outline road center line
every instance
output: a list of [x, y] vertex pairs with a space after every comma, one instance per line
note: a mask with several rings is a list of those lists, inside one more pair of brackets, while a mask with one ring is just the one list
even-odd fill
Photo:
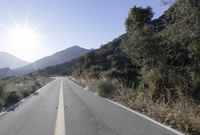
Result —
[[64, 108], [64, 103], [63, 99], [64, 101], [63, 94], [63, 79], [61, 82], [59, 96], [59, 101], [57, 111], [57, 116], [56, 120], [55, 131], [54, 135], [65, 135], [65, 123]]

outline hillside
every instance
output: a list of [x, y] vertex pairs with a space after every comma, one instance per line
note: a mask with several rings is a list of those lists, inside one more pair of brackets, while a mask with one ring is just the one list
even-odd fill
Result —
[[40, 69], [46, 68], [46, 67], [60, 64], [71, 60], [85, 54], [90, 51], [90, 50], [82, 48], [78, 46], [73, 46], [71, 47], [56, 53], [50, 56], [45, 57], [34, 62], [26, 66], [13, 70], [11, 74], [14, 75], [23, 75], [36, 71]]
[[195, 135], [200, 134], [200, 107], [200, 50], [200, 6], [189, 0], [177, 1], [159, 18], [152, 21], [153, 13], [151, 8], [134, 7], [131, 9], [125, 22], [126, 26], [127, 34], [124, 35], [103, 46], [99, 49], [93, 51], [81, 57], [70, 62], [47, 68], [42, 73], [57, 74], [57, 70], [59, 75], [63, 73], [67, 74], [71, 73], [77, 82], [94, 90], [103, 96], [109, 98], [127, 106], [142, 112], [161, 122], [166, 123], [171, 126], [185, 132]]
[[14, 56], [8, 53], [4, 52], [0, 52], [0, 69], [3, 68], [9, 67], [11, 69], [19, 68], [25, 66], [29, 64], [29, 63]]
[[13, 71], [9, 68], [1, 68], [0, 71], [0, 79], [8, 77], [11, 73]]
[[104, 73], [104, 72], [108, 71], [108, 73], [106, 73], [108, 76], [112, 74], [114, 75], [113, 78], [117, 78], [121, 80], [126, 85], [131, 86], [133, 81], [135, 80], [134, 76], [136, 76], [135, 67], [132, 65], [130, 60], [124, 52], [123, 49], [123, 39], [124, 41], [127, 37], [126, 33], [124, 34], [105, 45], [104, 45], [98, 49], [92, 51], [78, 58], [72, 60], [72, 61], [64, 63], [59, 65], [53, 66], [48, 67], [43, 70], [38, 71], [42, 74], [57, 75], [69, 75], [73, 73], [80, 77], [84, 77], [84, 75], [86, 75], [90, 78], [101, 78]]

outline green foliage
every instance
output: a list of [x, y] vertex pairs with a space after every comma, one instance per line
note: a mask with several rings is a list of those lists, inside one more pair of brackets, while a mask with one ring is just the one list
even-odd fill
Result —
[[33, 92], [34, 91], [26, 90], [21, 93], [24, 98], [25, 98], [32, 94]]
[[14, 92], [9, 92], [7, 93], [6, 102], [9, 103], [14, 103], [19, 101], [22, 97], [20, 93], [16, 91], [12, 91]]
[[1, 80], [0, 83], [0, 112], [5, 104], [4, 99], [5, 93], [4, 88], [4, 84]]
[[127, 32], [131, 33], [133, 31], [138, 28], [140, 28], [144, 26], [146, 24], [150, 23], [153, 16], [152, 8], [150, 7], [144, 8], [146, 9], [139, 7], [135, 7], [137, 6], [133, 7], [129, 13], [129, 15], [127, 19], [125, 25], [126, 23]]
[[101, 48], [93, 51], [82, 57], [74, 60], [74, 65], [75, 70], [74, 74], [79, 77], [95, 79], [100, 79], [98, 78], [106, 77], [110, 79], [114, 78], [120, 80], [123, 84], [128, 86], [130, 87], [132, 86], [132, 82], [136, 80], [136, 75], [137, 73], [134, 65], [132, 64], [130, 59], [123, 50], [123, 46], [126, 40], [127, 36], [126, 34], [117, 38], [105, 45], [101, 46]]
[[107, 81], [101, 81], [99, 85], [98, 86], [99, 92], [98, 90], [99, 95], [104, 96], [102, 97], [107, 97], [113, 92], [114, 88], [113, 84], [111, 82]]
[[0, 112], [2, 110], [5, 104], [4, 100], [2, 99], [0, 99]]
[[0, 99], [4, 99], [5, 93], [4, 88], [5, 84], [1, 81], [0, 82]]
[[128, 17], [126, 21], [126, 25], [128, 36], [127, 42], [125, 45], [125, 51], [131, 58], [133, 63], [139, 66], [147, 65], [151, 66], [155, 66], [156, 62], [157, 64], [158, 62], [159, 55], [161, 55], [161, 51], [159, 51], [160, 47], [156, 44], [160, 41], [160, 38], [153, 26], [152, 24], [151, 26], [151, 20], [153, 16], [153, 13], [151, 8], [150, 7], [144, 8], [146, 9], [134, 7], [130, 12]]
[[[197, 99], [200, 97], [200, 91], [199, 93], [200, 83], [200, 28], [199, 30], [200, 22], [200, 9], [198, 6], [194, 6], [188, 1], [177, 1], [171, 9], [165, 13], [160, 19], [151, 21], [151, 19], [153, 14], [150, 8], [140, 8], [134, 7], [130, 12], [128, 17], [126, 21], [126, 25], [128, 36], [128, 38], [124, 46], [124, 50], [131, 59], [133, 64], [135, 64], [140, 67], [138, 71], [140, 75], [139, 80], [143, 86], [143, 88], [152, 91], [152, 98], [157, 102], [159, 99], [168, 103], [174, 100], [181, 95], [187, 95]], [[162, 25], [164, 26], [158, 26], [158, 24]]]
[[102, 69], [101, 65], [95, 65], [91, 67], [91, 71], [93, 72], [97, 72], [102, 71]]
[[68, 62], [61, 64], [53, 66], [48, 67], [42, 70], [37, 71], [38, 74], [45, 77], [45, 76], [54, 75], [71, 75], [71, 74], [74, 70], [75, 61], [71, 61], [69, 62]]

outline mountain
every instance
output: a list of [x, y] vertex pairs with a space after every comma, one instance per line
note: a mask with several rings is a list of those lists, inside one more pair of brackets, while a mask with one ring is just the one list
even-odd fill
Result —
[[131, 63], [129, 58], [124, 52], [122, 48], [123, 48], [124, 40], [128, 39], [127, 38], [127, 34], [124, 34], [110, 42], [102, 46], [98, 49], [92, 51], [78, 58], [71, 60], [73, 61], [66, 62], [62, 64], [48, 67], [42, 70], [38, 70], [39, 74], [46, 75], [68, 75], [73, 73], [76, 74], [81, 77], [84, 75], [90, 78], [98, 78], [107, 71], [113, 71], [109, 74], [111, 74], [116, 78], [120, 79], [122, 83], [127, 84], [125, 85], [131, 86], [132, 84], [131, 82], [136, 80], [136, 76], [135, 68]]
[[29, 63], [18, 58], [8, 53], [4, 52], [0, 52], [0, 69], [3, 68], [9, 67], [11, 69], [19, 68], [25, 66], [29, 64]]
[[0, 79], [5, 78], [9, 76], [10, 76], [10, 75], [12, 71], [10, 68], [6, 67], [7, 68], [1, 68], [0, 71]]
[[67, 62], [73, 59], [81, 56], [87, 53], [92, 50], [79, 47], [80, 46], [73, 46], [71, 47], [56, 53], [50, 56], [45, 57], [34, 62], [26, 66], [13, 70], [12, 75], [24, 75], [32, 72], [35, 71], [46, 68], [47, 67], [60, 64], [66, 62]]

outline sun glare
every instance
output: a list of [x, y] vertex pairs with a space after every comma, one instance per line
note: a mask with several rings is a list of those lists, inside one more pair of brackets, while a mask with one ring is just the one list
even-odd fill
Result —
[[23, 27], [22, 27], [18, 25], [17, 26], [13, 28], [9, 28], [9, 30], [7, 34], [6, 38], [8, 42], [8, 44], [7, 48], [14, 54], [20, 57], [21, 58], [28, 59], [32, 60], [33, 59], [37, 56], [41, 49], [40, 50], [41, 46], [40, 36], [38, 33], [36, 28], [35, 27], [31, 27], [26, 25]]
[[39, 38], [37, 33], [36, 32], [33, 28], [25, 27], [17, 27], [17, 28], [10, 31], [9, 37], [10, 43], [12, 46], [21, 47], [27, 48], [28, 47], [33, 47], [37, 45], [38, 39]]

